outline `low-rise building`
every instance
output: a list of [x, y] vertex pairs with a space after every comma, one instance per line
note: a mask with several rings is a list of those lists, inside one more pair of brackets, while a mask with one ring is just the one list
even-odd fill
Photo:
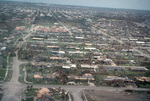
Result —
[[82, 76], [68, 76], [68, 79], [71, 81], [77, 80], [80, 81], [89, 81], [87, 80], [92, 81], [94, 81], [95, 80], [93, 76], [92, 75], [92, 74], [87, 73]]
[[102, 66], [107, 70], [117, 70], [118, 71], [127, 70], [126, 67], [122, 66], [115, 66], [107, 65]]
[[81, 68], [84, 69], [90, 69], [88, 70], [98, 72], [99, 71], [99, 67], [96, 65], [91, 65], [85, 64], [81, 64]]
[[143, 82], [150, 83], [150, 77], [139, 77], [135, 76], [134, 79], [135, 81], [139, 82]]
[[148, 69], [144, 67], [130, 67], [130, 70], [135, 71], [147, 71]]

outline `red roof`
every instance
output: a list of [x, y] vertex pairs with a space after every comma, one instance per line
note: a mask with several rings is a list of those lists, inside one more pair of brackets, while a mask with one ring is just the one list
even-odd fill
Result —
[[29, 18], [25, 18], [25, 20], [32, 20]]
[[56, 28], [56, 26], [52, 26], [52, 28]]
[[43, 29], [39, 27], [39, 28], [36, 29], [36, 31], [42, 31]]
[[50, 29], [48, 28], [44, 28], [44, 32], [50, 32]]
[[16, 27], [16, 30], [24, 30], [24, 28], [22, 27]]

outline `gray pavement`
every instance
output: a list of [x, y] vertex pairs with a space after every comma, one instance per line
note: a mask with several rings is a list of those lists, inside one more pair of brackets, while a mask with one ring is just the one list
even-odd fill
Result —
[[[16, 52], [16, 57], [13, 57], [13, 72], [12, 77], [10, 81], [11, 82], [7, 82], [3, 83], [4, 94], [1, 101], [21, 101], [22, 95], [19, 95], [18, 91], [19, 93], [23, 88], [27, 87], [25, 85], [20, 83], [18, 80], [20, 75], [19, 70], [19, 66], [22, 64], [27, 62], [25, 62], [19, 61], [18, 58], [18, 49]], [[32, 34], [30, 33], [26, 35], [23, 39], [24, 41], [22, 43], [26, 41], [26, 39]], [[33, 24], [30, 31], [32, 32], [33, 30]], [[17, 46], [20, 48], [21, 46], [19, 45], [20, 41]], [[17, 43], [17, 42], [18, 41], [14, 42]]]
[[4, 91], [4, 95], [2, 99], [2, 101], [18, 101], [22, 100], [18, 98], [17, 93], [19, 91], [21, 91], [19, 90], [23, 88], [21, 88], [17, 85], [22, 85], [22, 84], [18, 82], [18, 79], [20, 75], [19, 72], [19, 66], [24, 63], [26, 62], [22, 62], [18, 60], [18, 56], [16, 51], [16, 57], [13, 57], [13, 72], [12, 77], [10, 81], [11, 82], [7, 82], [3, 84]]

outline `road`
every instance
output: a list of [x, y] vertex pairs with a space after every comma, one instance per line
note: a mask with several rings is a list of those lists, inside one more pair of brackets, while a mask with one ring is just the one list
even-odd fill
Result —
[[[82, 91], [85, 90], [93, 90], [108, 91], [117, 91], [115, 90], [120, 91], [127, 89], [126, 87], [104, 87], [100, 86], [102, 87], [90, 86], [80, 86], [66, 85], [34, 85], [35, 88], [48, 87], [46, 88], [52, 87], [59, 88], [60, 87], [66, 90], [67, 91], [71, 92], [72, 96], [73, 94], [74, 100], [75, 101], [82, 101], [81, 94], [82, 96]], [[138, 88], [133, 88], [131, 89], [138, 90], [150, 90], [150, 89]]]
[[18, 60], [18, 55], [16, 51], [16, 57], [13, 57], [13, 72], [12, 77], [10, 81], [11, 82], [5, 82], [3, 85], [4, 90], [5, 88], [4, 93], [4, 95], [2, 99], [2, 101], [19, 101], [22, 99], [18, 99], [17, 94], [17, 92], [21, 90], [17, 85], [21, 85], [22, 84], [18, 82], [18, 79], [20, 75], [19, 72], [19, 66], [24, 63], [25, 63], [27, 62], [22, 62]]
[[[3, 83], [4, 95], [2, 99], [2, 101], [21, 101], [21, 97], [22, 99], [21, 95], [19, 96], [20, 93], [17, 92], [20, 92], [25, 86], [25, 85], [20, 83], [19, 81], [18, 83], [18, 79], [20, 75], [19, 72], [19, 66], [24, 63], [28, 63], [27, 62], [23, 62], [18, 60], [18, 50], [14, 53], [16, 53], [16, 57], [13, 57], [13, 72], [12, 77], [10, 81], [11, 82], [7, 82]], [[26, 42], [26, 39], [32, 34], [34, 26], [32, 24], [31, 30], [30, 28], [30, 33], [26, 35], [23, 39], [23, 42], [22, 43]], [[17, 44], [18, 49], [19, 48], [21, 47], [20, 42]]]
[[[16, 57], [13, 58], [13, 74], [11, 79], [10, 82], [7, 82], [3, 83], [4, 95], [2, 99], [2, 101], [21, 101], [22, 97], [23, 89], [26, 89], [27, 85], [25, 84], [19, 83], [18, 81], [19, 75], [20, 77], [19, 70], [19, 66], [24, 63], [27, 63], [25, 62], [19, 61], [18, 58], [18, 51], [16, 51]], [[127, 89], [128, 88], [122, 87], [117, 88], [113, 87], [99, 87], [83, 86], [77, 86], [61, 85], [35, 85], [34, 83], [33, 87], [36, 88], [46, 87], [49, 88], [54, 88], [52, 87], [58, 88], [60, 87], [70, 92], [70, 94], [71, 92], [74, 98], [74, 101], [82, 101], [81, 95], [83, 90], [88, 89], [96, 90], [107, 91], [117, 91], [115, 90], [119, 91]], [[33, 27], [35, 26], [32, 26], [29, 34], [27, 35], [23, 38], [23, 42], [21, 43], [27, 42], [27, 38], [33, 33], [30, 32], [33, 32]], [[134, 88], [132, 89], [139, 90], [148, 90], [150, 89]], [[22, 45], [18, 45], [19, 49], [21, 46]]]
[[[40, 88], [44, 87], [51, 88], [57, 88], [61, 87], [61, 88], [66, 90], [67, 91], [68, 91], [73, 95], [74, 99], [74, 101], [82, 101], [81, 95], [83, 90], [93, 90], [108, 91], [121, 91], [127, 89], [126, 87], [118, 87], [120, 88], [112, 87], [98, 87], [92, 86], [94, 87], [88, 86], [81, 86], [65, 85], [38, 85], [34, 84], [33, 87], [36, 88]], [[8, 95], [1, 101], [20, 101], [21, 96], [22, 97], [21, 93], [23, 92], [21, 92], [24, 88], [25, 90], [27, 85], [25, 84], [15, 83], [11, 84], [11, 86], [7, 83], [8, 84], [4, 86], [8, 86], [6, 87], [10, 86], [9, 90], [6, 92], [4, 92]], [[138, 88], [133, 88], [131, 89], [138, 90], [150, 90], [150, 89]], [[9, 96], [9, 100], [8, 98]]]
[[54, 18], [58, 21], [59, 24], [63, 26], [63, 28], [65, 28], [68, 32], [71, 38], [72, 36], [73, 38], [73, 35], [71, 31], [59, 20], [58, 19], [54, 14], [52, 14]]

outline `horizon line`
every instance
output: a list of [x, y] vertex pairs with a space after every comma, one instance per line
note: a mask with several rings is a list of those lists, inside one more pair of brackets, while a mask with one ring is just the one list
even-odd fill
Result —
[[7, 0], [4, 0], [0, 1], [1, 2], [15, 2], [24, 3], [28, 3], [41, 4], [47, 4], [56, 5], [69, 6], [83, 7], [99, 8], [103, 8], [110, 9], [114, 9], [127, 10], [137, 10], [146, 11], [150, 11], [149, 9], [138, 9], [134, 8], [136, 9], [130, 8], [125, 8], [111, 7], [103, 7], [93, 6], [79, 5], [66, 4], [62, 4], [48, 3], [40, 2], [36, 2], [30, 1], [32, 2], [26, 1], [15, 1]]

